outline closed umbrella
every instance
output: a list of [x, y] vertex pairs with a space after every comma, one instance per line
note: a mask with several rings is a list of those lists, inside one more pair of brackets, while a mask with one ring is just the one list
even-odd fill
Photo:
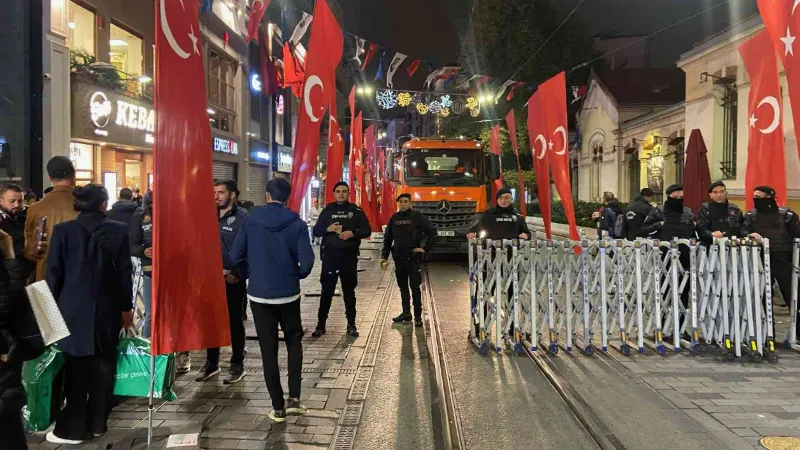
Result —
[[707, 150], [700, 129], [693, 129], [686, 147], [684, 162], [684, 173], [683, 177], [685, 181], [683, 185], [684, 195], [684, 205], [690, 208], [695, 215], [698, 212], [700, 205], [708, 200], [708, 188], [711, 183], [709, 165], [707, 157]]

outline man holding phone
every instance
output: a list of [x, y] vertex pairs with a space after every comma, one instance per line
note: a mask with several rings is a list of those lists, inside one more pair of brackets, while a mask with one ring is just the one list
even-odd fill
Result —
[[44, 199], [30, 206], [27, 211], [25, 226], [25, 257], [29, 260], [36, 263], [36, 281], [44, 280], [46, 258], [48, 251], [48, 246], [53, 227], [62, 222], [73, 220], [78, 216], [74, 208], [74, 202], [73, 189], [75, 185], [75, 170], [71, 161], [66, 156], [56, 156], [49, 160], [46, 167], [53, 189]]

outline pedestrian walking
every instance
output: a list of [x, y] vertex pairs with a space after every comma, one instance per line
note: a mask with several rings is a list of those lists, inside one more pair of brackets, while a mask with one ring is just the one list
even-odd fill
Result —
[[[301, 339], [303, 333], [300, 310], [301, 294], [300, 281], [310, 274], [314, 264], [314, 256], [305, 224], [298, 214], [288, 209], [285, 204], [291, 194], [291, 185], [284, 178], [276, 178], [267, 182], [266, 205], [257, 207], [244, 220], [224, 264], [225, 269], [232, 270], [247, 264], [249, 283], [247, 292], [261, 350], [265, 381], [274, 407], [268, 414], [271, 420], [277, 423], [285, 422], [287, 414], [303, 414], [308, 410], [300, 401], [303, 352]], [[278, 363], [278, 324], [284, 335], [288, 356], [288, 376], [289, 398], [285, 401]]]
[[108, 213], [108, 217], [113, 220], [123, 223], [130, 226], [133, 215], [141, 208], [133, 200], [133, 193], [131, 189], [127, 188], [121, 188], [119, 195], [119, 201], [113, 204], [110, 211]]
[[436, 234], [436, 230], [425, 216], [412, 209], [411, 197], [407, 192], [399, 195], [396, 199], [399, 209], [389, 220], [384, 236], [384, 242], [380, 265], [385, 269], [388, 265], [388, 259], [390, 252], [395, 263], [395, 272], [398, 285], [401, 294], [402, 308], [402, 313], [391, 320], [396, 323], [408, 322], [412, 321], [411, 308], [411, 300], [413, 296], [414, 313], [413, 317], [415, 326], [422, 327], [421, 280], [421, 263], [426, 253], [430, 251], [433, 247]]
[[[246, 295], [247, 265], [244, 261], [239, 264], [223, 271], [225, 282], [230, 328], [232, 353], [228, 376], [223, 380], [224, 384], [233, 384], [239, 382], [245, 377], [244, 363], [245, 339], [245, 330], [242, 316]], [[228, 254], [232, 247], [236, 236], [243, 226], [248, 212], [233, 201], [234, 192], [238, 190], [234, 180], [214, 180], [215, 201], [217, 205], [222, 254]], [[219, 366], [220, 348], [212, 348], [207, 350], [207, 360], [195, 381], [207, 381], [220, 373]]]
[[360, 243], [362, 239], [367, 238], [371, 235], [370, 225], [366, 216], [360, 207], [349, 202], [349, 185], [341, 181], [335, 184], [333, 189], [335, 200], [324, 208], [313, 229], [313, 236], [323, 238], [320, 253], [322, 262], [321, 285], [321, 294], [317, 325], [312, 337], [320, 337], [326, 333], [326, 324], [337, 282], [341, 280], [347, 323], [347, 334], [357, 338], [359, 334], [356, 324], [356, 300], [355, 291], [358, 281], [357, 269]]
[[319, 206], [319, 199], [313, 198], [312, 205], [309, 211], [309, 219], [308, 223], [310, 236], [312, 237], [312, 245], [319, 245], [321, 242], [321, 238], [313, 236], [313, 228], [318, 220], [322, 210]]
[[497, 191], [496, 196], [497, 205], [485, 211], [480, 220], [471, 230], [467, 235], [468, 240], [476, 237], [480, 237], [493, 240], [514, 239], [529, 239], [531, 234], [524, 217], [516, 212], [512, 205], [512, 197], [511, 190], [507, 187], [503, 187]]
[[[745, 214], [743, 225], [740, 231], [741, 238], [747, 236], [754, 239], [764, 238], [769, 239], [772, 282], [777, 281], [785, 306], [791, 306], [792, 293], [791, 286], [792, 275], [794, 266], [792, 256], [794, 239], [800, 238], [800, 220], [795, 212], [786, 207], [778, 207], [775, 189], [769, 186], [758, 186], [753, 191], [754, 208]], [[796, 336], [800, 338], [800, 333], [795, 329]]]
[[697, 232], [700, 239], [704, 244], [709, 245], [716, 239], [725, 237], [734, 238], [738, 237], [743, 223], [743, 214], [737, 205], [728, 201], [726, 185], [721, 181], [716, 181], [709, 186], [709, 196], [711, 201], [702, 204], [698, 210], [697, 225]]
[[55, 427], [46, 437], [48, 442], [65, 445], [74, 444], [102, 435], [107, 431], [107, 419], [111, 410], [116, 366], [116, 347], [121, 329], [132, 326], [132, 268], [127, 225], [107, 219], [108, 193], [103, 186], [95, 184], [74, 188], [75, 210], [79, 212], [77, 219], [54, 226], [50, 250], [47, 260], [46, 279], [71, 334], [57, 343], [64, 356], [66, 406], [58, 413]]
[[73, 220], [78, 216], [74, 206], [73, 188], [75, 184], [75, 170], [73, 164], [66, 156], [56, 156], [49, 160], [46, 168], [54, 190], [42, 200], [30, 206], [27, 210], [25, 226], [25, 256], [31, 261], [36, 263], [36, 281], [44, 280], [47, 251], [50, 238], [54, 226], [62, 222]]
[[648, 233], [643, 230], [642, 226], [650, 213], [653, 209], [652, 200], [654, 193], [650, 188], [645, 188], [640, 191], [640, 195], [629, 203], [625, 211], [625, 226], [626, 238], [632, 241], [638, 238], [644, 238], [648, 237]]
[[603, 193], [603, 206], [599, 212], [594, 212], [592, 218], [597, 222], [598, 234], [598, 238], [609, 237], [613, 239], [623, 239], [627, 236], [623, 235], [624, 229], [624, 225], [619, 227], [617, 225], [618, 217], [624, 220], [624, 213], [618, 204], [616, 199], [613, 193], [608, 191]]

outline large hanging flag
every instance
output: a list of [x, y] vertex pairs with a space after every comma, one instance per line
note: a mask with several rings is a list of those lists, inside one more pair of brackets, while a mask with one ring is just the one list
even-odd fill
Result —
[[269, 5], [270, 0], [253, 0], [248, 24], [247, 27], [247, 34], [245, 38], [246, 42], [249, 43], [251, 39], [258, 40], [258, 29], [261, 21]]
[[[313, 21], [313, 16], [303, 12], [303, 16], [295, 28], [289, 40], [293, 47], [297, 45], [306, 33]], [[314, 16], [316, 16], [316, 7]], [[337, 24], [338, 27], [338, 21]]]
[[761, 31], [743, 43], [738, 48], [750, 80], [750, 89], [748, 99], [748, 118], [749, 125], [747, 163], [745, 178], [745, 192], [746, 206], [748, 210], [753, 208], [752, 194], [756, 186], [769, 185], [774, 187], [779, 205], [785, 204], [787, 194], [786, 173], [782, 124], [781, 94], [778, 76], [778, 68], [768, 32]]
[[354, 203], [355, 196], [354, 192], [355, 160], [355, 138], [354, 140], [355, 132], [355, 86], [353, 86], [348, 97], [349, 102], [350, 116], [349, 139], [350, 143], [349, 152], [348, 175], [348, 179], [347, 181], [350, 187], [350, 202]]
[[[344, 142], [338, 121], [335, 95], [331, 100], [329, 115], [329, 141], [327, 155], [326, 180], [326, 185], [332, 189], [333, 185], [341, 180], [343, 171], [344, 147]], [[326, 194], [330, 191], [326, 190]]]
[[343, 48], [343, 36], [342, 31], [325, 0], [317, 0], [314, 9], [314, 19], [309, 42], [304, 82], [298, 121], [291, 178], [293, 188], [288, 206], [294, 211], [298, 211], [308, 188], [310, 180], [316, 168], [320, 135], [320, 121], [335, 97], [335, 69], [341, 59]]
[[380, 224], [387, 224], [396, 209], [395, 200], [394, 184], [389, 180], [383, 176], [386, 172], [386, 153], [385, 149], [381, 149], [379, 157], [379, 169], [381, 177], [381, 195], [380, 212], [381, 220]]
[[[800, 46], [796, 52], [793, 44], [800, 43], [797, 39], [800, 28], [800, 11], [797, 11], [800, 1], [776, 0], [758, 0], [758, 7], [774, 48], [780, 56], [786, 75], [788, 87], [788, 92], [792, 111], [797, 113], [792, 114], [796, 141], [800, 143]], [[745, 197], [750, 199], [752, 192], [747, 192]], [[796, 149], [800, 155], [800, 144]]]
[[520, 200], [520, 210], [523, 216], [527, 216], [525, 197], [524, 177], [521, 168], [516, 131], [514, 110], [511, 109], [505, 118], [512, 146], [516, 156], [518, 176], [518, 193]]
[[542, 100], [544, 124], [546, 133], [549, 161], [553, 176], [553, 180], [565, 211], [570, 226], [570, 237], [573, 241], [579, 239], [576, 223], [570, 180], [567, 124], [566, 91], [565, 73], [561, 72], [541, 85], [534, 96], [539, 95]]
[[291, 88], [292, 93], [299, 98], [302, 96], [302, 88], [305, 77], [305, 73], [288, 42], [285, 42], [283, 46], [283, 88]]
[[393, 88], [393, 77], [395, 73], [406, 58], [407, 56], [403, 54], [398, 52], [394, 56], [391, 62], [387, 71], [386, 83], [388, 88]]
[[377, 205], [377, 196], [375, 179], [376, 145], [376, 134], [374, 125], [370, 125], [365, 132], [365, 144], [366, 156], [365, 161], [366, 167], [362, 171], [364, 174], [364, 181], [365, 189], [362, 191], [366, 197], [362, 197], [362, 208], [365, 212], [371, 225], [372, 231], [380, 231], [380, 218]]
[[409, 77], [413, 76], [419, 67], [421, 63], [421, 60], [417, 59], [415, 59], [409, 66], [407, 69], [407, 74], [408, 72]]
[[[152, 219], [154, 230], [154, 243], [152, 303], [152, 352], [160, 354], [226, 346], [230, 344], [230, 337], [221, 252], [220, 246], [203, 244], [219, 240], [219, 227], [215, 206], [202, 195], [187, 195], [196, 190], [212, 189], [211, 139], [206, 100], [206, 90], [198, 18], [198, 2], [180, 2], [172, 0], [156, 0], [156, 71], [155, 96], [156, 126], [154, 150], [154, 213]], [[191, 222], [191, 233], [187, 232], [185, 221]], [[187, 261], [202, 261], [202, 264], [187, 264]]]
[[[501, 153], [500, 125], [496, 125], [491, 128], [490, 135], [490, 149], [491, 153], [500, 157]], [[501, 169], [501, 174], [499, 179], [494, 181], [491, 186], [491, 202], [495, 202], [497, 191], [503, 187], [502, 172], [502, 167]]]
[[378, 46], [374, 43], [370, 43], [370, 44], [363, 63], [361, 67], [362, 70], [365, 70], [367, 66], [377, 50]]
[[350, 176], [351, 180], [350, 185], [350, 203], [360, 204], [361, 200], [360, 195], [360, 190], [363, 183], [362, 151], [363, 147], [362, 118], [362, 112], [359, 111], [351, 126], [352, 128], [352, 142], [353, 140], [352, 150]]
[[545, 129], [542, 100], [540, 96], [533, 94], [528, 101], [528, 116], [527, 120], [529, 139], [537, 185], [538, 201], [543, 220], [546, 236], [548, 239], [552, 239], [551, 226], [551, 203], [549, 167], [547, 149], [547, 140], [544, 135], [550, 135]]

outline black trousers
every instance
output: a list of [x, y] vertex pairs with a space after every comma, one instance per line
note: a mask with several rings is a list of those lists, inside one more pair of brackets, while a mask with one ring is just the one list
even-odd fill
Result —
[[[245, 332], [243, 321], [243, 305], [246, 301], [246, 284], [243, 280], [238, 283], [232, 284], [226, 283], [226, 292], [232, 348], [232, 356], [230, 362], [231, 366], [238, 365], [242, 365], [244, 360]], [[207, 360], [209, 365], [214, 368], [218, 367], [219, 362], [220, 348], [211, 348], [207, 350]]]
[[300, 308], [300, 299], [290, 303], [275, 305], [252, 302], [250, 304], [261, 350], [265, 381], [272, 401], [273, 408], [277, 410], [284, 409], [285, 404], [278, 363], [278, 324], [283, 331], [288, 355], [288, 371], [289, 397], [299, 399], [301, 394], [301, 376], [303, 355], [302, 346], [302, 328]]
[[107, 419], [112, 407], [116, 365], [115, 355], [111, 353], [102, 355], [75, 357], [65, 354], [64, 378], [64, 387], [66, 399], [66, 405], [58, 414], [54, 434], [60, 438], [74, 440], [84, 440], [91, 436], [91, 433], [100, 434], [105, 432]]
[[318, 324], [324, 326], [327, 320], [338, 279], [341, 280], [346, 315], [348, 326], [355, 326], [356, 312], [356, 299], [355, 292], [358, 282], [357, 272], [358, 258], [358, 252], [339, 253], [325, 251], [322, 255], [321, 292], [320, 304], [318, 314]]
[[411, 310], [411, 301], [413, 297], [414, 317], [418, 319], [422, 318], [421, 290], [420, 286], [422, 281], [421, 272], [421, 264], [420, 257], [413, 255], [395, 255], [395, 268], [397, 283], [400, 291], [402, 304], [402, 310], [404, 314], [410, 314]]
[[22, 421], [20, 414], [8, 414], [0, 416], [0, 436], [2, 436], [2, 443], [0, 443], [0, 448], [4, 448], [16, 450], [26, 450], [27, 448], [26, 436]]

